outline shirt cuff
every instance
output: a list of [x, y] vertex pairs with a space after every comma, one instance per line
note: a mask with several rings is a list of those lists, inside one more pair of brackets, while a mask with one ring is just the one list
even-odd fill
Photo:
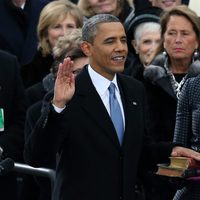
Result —
[[66, 107], [65, 105], [63, 108], [59, 108], [55, 105], [52, 103], [52, 105], [54, 109], [57, 113], [61, 113]]

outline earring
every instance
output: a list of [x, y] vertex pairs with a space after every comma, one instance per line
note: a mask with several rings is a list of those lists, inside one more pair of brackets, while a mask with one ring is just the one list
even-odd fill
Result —
[[164, 63], [167, 59], [167, 53], [165, 49], [164, 50], [161, 54], [160, 56], [159, 56], [162, 61], [161, 63]]
[[167, 53], [165, 49], [162, 53], [165, 58], [167, 55]]
[[196, 48], [193, 54], [193, 59], [192, 57], [193, 62], [197, 60], [199, 56], [199, 52], [197, 50]]
[[157, 55], [153, 60], [151, 64], [153, 65], [162, 66], [163, 66], [167, 59], [167, 53], [164, 49], [164, 51]]

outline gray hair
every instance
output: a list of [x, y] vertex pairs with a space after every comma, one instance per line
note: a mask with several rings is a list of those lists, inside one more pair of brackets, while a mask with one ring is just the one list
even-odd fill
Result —
[[159, 23], [153, 22], [146, 22], [139, 24], [136, 28], [134, 33], [134, 37], [133, 37], [135, 41], [138, 44], [139, 43], [142, 32], [146, 31], [153, 32], [160, 32], [161, 34], [161, 27]]
[[88, 19], [84, 24], [82, 30], [82, 40], [88, 42], [92, 44], [97, 33], [98, 29], [98, 25], [101, 23], [119, 22], [121, 23], [119, 19], [113, 15], [109, 14], [98, 14]]
[[55, 45], [53, 49], [53, 54], [54, 58], [65, 57], [68, 52], [69, 51], [73, 48], [75, 47], [79, 47], [81, 45], [82, 41], [82, 33], [81, 28], [77, 29], [76, 28], [71, 30], [70, 30], [65, 33], [65, 35], [58, 38], [58, 40]]

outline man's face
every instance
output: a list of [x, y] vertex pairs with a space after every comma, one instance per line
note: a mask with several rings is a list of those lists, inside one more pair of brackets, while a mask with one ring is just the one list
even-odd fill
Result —
[[181, 4], [181, 0], [148, 0], [151, 1], [152, 5], [153, 6], [158, 7], [166, 11], [171, 9], [176, 6]]
[[87, 43], [85, 43], [85, 46], [87, 53], [85, 53], [89, 56], [90, 64], [94, 70], [106, 78], [110, 80], [112, 80], [116, 72], [122, 72], [124, 69], [124, 65], [126, 58], [128, 49], [127, 46], [126, 35], [123, 26], [120, 22], [111, 22], [109, 23], [102, 23], [98, 25], [98, 30], [93, 42], [93, 44]]

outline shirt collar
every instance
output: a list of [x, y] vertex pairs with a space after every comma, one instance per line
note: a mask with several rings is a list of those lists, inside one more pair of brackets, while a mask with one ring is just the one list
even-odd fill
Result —
[[119, 90], [117, 83], [117, 77], [115, 73], [115, 75], [112, 81], [111, 81], [107, 79], [98, 73], [94, 70], [93, 69], [89, 64], [88, 66], [88, 71], [91, 78], [92, 82], [96, 89], [99, 94], [102, 95], [104, 94], [110, 85], [111, 82], [113, 82], [115, 85], [118, 92]]
[[21, 5], [21, 9], [24, 9], [25, 5], [25, 3], [24, 3]]

